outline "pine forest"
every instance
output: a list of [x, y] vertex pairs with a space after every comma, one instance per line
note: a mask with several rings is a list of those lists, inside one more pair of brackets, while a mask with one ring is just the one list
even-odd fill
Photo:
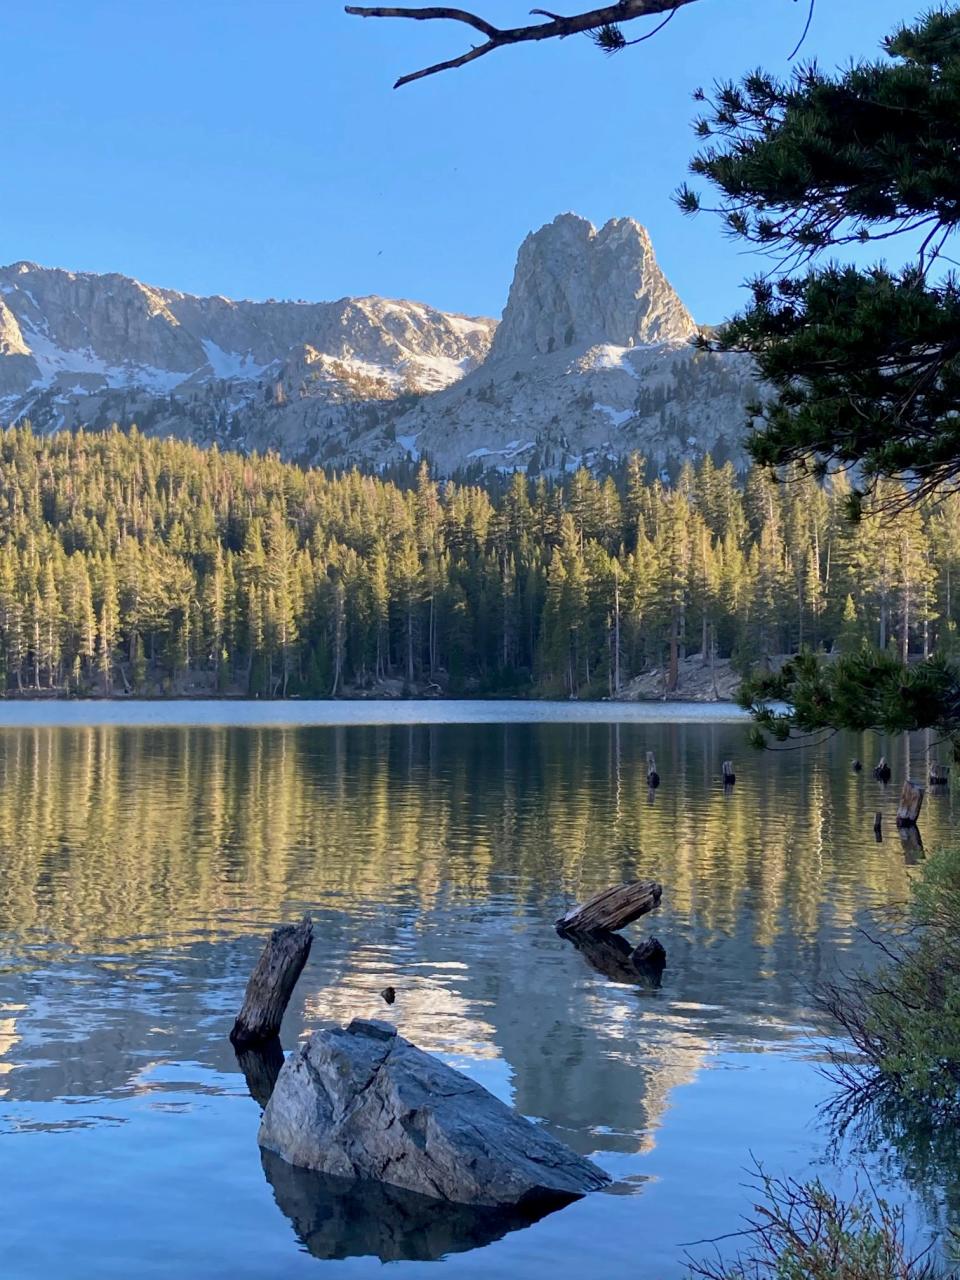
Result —
[[823, 486], [809, 477], [737, 473], [706, 458], [665, 485], [639, 455], [603, 481], [580, 469], [561, 485], [515, 473], [494, 493], [472, 484], [436, 481], [424, 464], [410, 481], [302, 469], [270, 455], [245, 457], [120, 430], [39, 436], [23, 425], [0, 436], [0, 677], [9, 692], [88, 695], [209, 693], [325, 697], [396, 688], [396, 692], [569, 697], [617, 696], [640, 671], [661, 669], [664, 692], [677, 688], [682, 661], [698, 654], [705, 667], [728, 658], [739, 673], [802, 647], [834, 654], [868, 643], [908, 657], [956, 647], [960, 564], [960, 496], [950, 495], [889, 515], [847, 519], [849, 484], [840, 477]]

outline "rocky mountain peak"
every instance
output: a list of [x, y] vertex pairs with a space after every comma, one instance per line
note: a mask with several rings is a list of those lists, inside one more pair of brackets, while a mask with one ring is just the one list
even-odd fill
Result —
[[549, 353], [571, 347], [607, 343], [623, 347], [683, 342], [697, 330], [694, 321], [659, 268], [647, 230], [632, 218], [611, 219], [599, 230], [585, 218], [567, 212], [528, 236], [521, 247], [507, 304], [490, 353], [493, 360]]

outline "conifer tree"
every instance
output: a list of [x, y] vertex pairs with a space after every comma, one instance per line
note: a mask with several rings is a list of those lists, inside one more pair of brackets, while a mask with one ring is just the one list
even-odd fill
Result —
[[[915, 505], [956, 482], [960, 469], [960, 291], [949, 250], [960, 224], [960, 9], [950, 5], [902, 26], [885, 41], [882, 61], [854, 63], [833, 76], [806, 64], [785, 81], [760, 71], [698, 97], [705, 107], [696, 129], [704, 145], [690, 167], [718, 191], [718, 211], [729, 233], [769, 254], [775, 266], [752, 283], [752, 305], [700, 346], [751, 353], [768, 393], [751, 411], [750, 452], [765, 468], [808, 467], [816, 477], [849, 472], [848, 515], [867, 518], [873, 541], [862, 539], [855, 551], [854, 577], [866, 578], [863, 601], [850, 593], [855, 609], [876, 614], [878, 655], [862, 649], [829, 668], [808, 660], [789, 664], [786, 674], [746, 683], [741, 697], [780, 736], [795, 728], [861, 726], [868, 707], [880, 728], [938, 726], [960, 742], [960, 677], [947, 662], [910, 663], [919, 632], [922, 657], [931, 652], [932, 592], [936, 576]], [[878, 245], [896, 238], [908, 250], [906, 267], [824, 260], [827, 253], [851, 245]], [[906, 513], [899, 533], [883, 529], [870, 514], [878, 508]], [[689, 214], [705, 208], [701, 196], [686, 185], [677, 198]], [[768, 698], [784, 698], [794, 710], [778, 717], [765, 709]], [[892, 663], [899, 662], [897, 701]], [[885, 654], [896, 634], [897, 656]]]

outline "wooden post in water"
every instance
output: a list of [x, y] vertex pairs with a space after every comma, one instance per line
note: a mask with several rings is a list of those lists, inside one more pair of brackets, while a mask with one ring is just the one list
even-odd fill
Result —
[[229, 1038], [237, 1050], [265, 1044], [278, 1035], [283, 1016], [297, 981], [308, 958], [312, 942], [312, 920], [306, 915], [299, 925], [286, 925], [273, 931], [248, 982], [242, 1008]]
[[915, 827], [922, 807], [924, 796], [924, 788], [919, 784], [909, 780], [904, 783], [896, 818], [897, 828]]
[[657, 771], [654, 753], [649, 750], [646, 755], [646, 769], [648, 786], [652, 789], [658, 788], [660, 782], [660, 776]]
[[874, 832], [877, 843], [882, 843], [883, 839], [882, 826], [882, 811], [877, 811], [875, 815], [874, 826]]
[[947, 786], [949, 778], [949, 766], [941, 764], [931, 765], [929, 776], [929, 781], [932, 786]]
[[878, 762], [874, 770], [874, 777], [879, 781], [885, 784], [890, 781], [892, 771], [885, 757], [882, 756]]
[[729, 787], [735, 785], [736, 777], [732, 760], [727, 760], [722, 763], [722, 774], [724, 787]]
[[851, 763], [851, 767], [853, 772], [857, 773], [861, 772], [863, 767], [862, 763], [859, 759], [855, 758]]
[[556, 922], [557, 930], [562, 933], [586, 933], [598, 930], [618, 930], [659, 906], [662, 895], [662, 886], [657, 882], [636, 880], [626, 884], [615, 886], [600, 892], [581, 906], [568, 912]]

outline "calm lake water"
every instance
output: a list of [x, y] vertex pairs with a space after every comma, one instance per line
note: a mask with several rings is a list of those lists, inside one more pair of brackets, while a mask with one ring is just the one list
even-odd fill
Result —
[[[0, 1274], [13, 1280], [322, 1280], [380, 1275], [382, 1251], [400, 1280], [427, 1275], [545, 1280], [564, 1275], [678, 1279], [686, 1243], [734, 1230], [753, 1200], [746, 1184], [754, 1156], [773, 1173], [815, 1173], [849, 1187], [859, 1158], [908, 1210], [920, 1238], [938, 1221], [939, 1189], [924, 1178], [923, 1161], [887, 1142], [833, 1150], [817, 1109], [830, 1090], [819, 1071], [829, 1033], [811, 1007], [811, 988], [870, 954], [860, 930], [876, 906], [904, 899], [922, 853], [903, 846], [892, 824], [898, 789], [850, 772], [851, 756], [890, 758], [895, 779], [927, 771], [926, 743], [841, 739], [804, 751], [752, 754], [742, 724], [720, 707], [366, 703], [362, 704], [55, 704], [0, 707]], [[307, 911], [315, 915], [315, 945], [283, 1027], [287, 1049], [320, 1022], [368, 1015], [395, 1020], [404, 1035], [459, 1067], [611, 1172], [616, 1186], [480, 1248], [441, 1216], [404, 1238], [261, 1159], [256, 1140], [259, 1115], [226, 1037], [267, 931]], [[552, 928], [570, 903], [634, 874], [663, 881], [663, 909], [627, 931], [636, 939], [654, 931], [669, 962], [659, 990], [612, 984]], [[928, 850], [957, 826], [954, 790], [927, 798], [921, 829]], [[643, 772], [646, 751], [655, 750], [663, 784], [650, 797]], [[739, 766], [736, 788], [724, 794], [718, 768], [730, 756]], [[882, 808], [889, 834], [877, 845], [872, 818]], [[377, 995], [388, 982], [399, 992], [390, 1008]]]

